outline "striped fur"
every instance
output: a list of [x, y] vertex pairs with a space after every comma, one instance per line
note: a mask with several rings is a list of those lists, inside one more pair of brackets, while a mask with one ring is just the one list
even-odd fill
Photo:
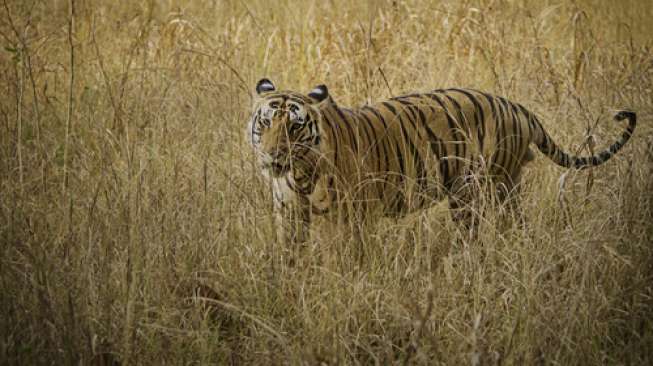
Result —
[[511, 190], [519, 180], [521, 168], [534, 156], [529, 147], [532, 143], [545, 155], [561, 167], [581, 169], [602, 164], [611, 158], [630, 138], [636, 126], [636, 117], [633, 112], [621, 111], [614, 118], [619, 121], [628, 119], [628, 124], [620, 139], [605, 150], [593, 156], [579, 157], [570, 155], [556, 145], [536, 116], [521, 105], [496, 96], [470, 89], [440, 89], [424, 93], [403, 95], [369, 106], [354, 109], [342, 108], [332, 99], [323, 84], [307, 95], [291, 91], [277, 91], [269, 80], [263, 78], [257, 88], [259, 94], [247, 132], [258, 156], [263, 173], [272, 181], [275, 204], [279, 211], [286, 240], [297, 241], [306, 240], [311, 215], [338, 212], [338, 217], [355, 218], [342, 210], [345, 204], [364, 217], [374, 210], [386, 216], [399, 217], [430, 206], [449, 196], [452, 209], [457, 207], [453, 198], [466, 186], [470, 173], [478, 173]]

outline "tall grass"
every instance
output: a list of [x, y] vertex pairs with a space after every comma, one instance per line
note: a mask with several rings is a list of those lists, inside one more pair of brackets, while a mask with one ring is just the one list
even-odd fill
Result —
[[[13, 364], [498, 364], [653, 364], [653, 201], [651, 116], [653, 112], [653, 3], [646, 1], [406, 1], [162, 1], [140, 2], [15, 0], [1, 3], [0, 105], [0, 363]], [[283, 88], [307, 91], [323, 81], [340, 104], [359, 105], [403, 92], [451, 86], [474, 87], [509, 97], [536, 111], [560, 145], [587, 155], [591, 140], [597, 150], [614, 140], [622, 127], [610, 122], [613, 109], [630, 108], [638, 112], [640, 124], [630, 144], [608, 164], [588, 172], [566, 172], [540, 156], [525, 172], [522, 202], [524, 225], [503, 225], [498, 214], [487, 214], [477, 241], [462, 245], [443, 205], [400, 221], [382, 221], [366, 244], [366, 260], [359, 268], [347, 239], [331, 233], [329, 224], [318, 222], [313, 242], [301, 251], [276, 241], [269, 191], [255, 168], [243, 133], [256, 80], [266, 75]]]

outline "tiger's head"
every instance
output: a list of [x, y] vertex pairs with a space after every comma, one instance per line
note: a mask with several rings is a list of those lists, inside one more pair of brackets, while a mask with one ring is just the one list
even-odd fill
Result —
[[330, 99], [326, 85], [320, 85], [307, 94], [290, 91], [278, 91], [270, 80], [263, 78], [257, 84], [253, 112], [249, 121], [247, 129], [248, 137], [254, 148], [262, 168], [272, 177], [278, 177], [284, 175], [290, 170], [291, 164], [319, 153], [321, 140], [319, 123], [321, 119], [319, 107]]

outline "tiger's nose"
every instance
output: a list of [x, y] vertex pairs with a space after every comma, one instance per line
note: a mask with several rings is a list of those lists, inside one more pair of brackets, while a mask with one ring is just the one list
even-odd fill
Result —
[[279, 109], [278, 109], [273, 112], [273, 117], [280, 120], [284, 120], [289, 118], [289, 114], [287, 109], [283, 108]]

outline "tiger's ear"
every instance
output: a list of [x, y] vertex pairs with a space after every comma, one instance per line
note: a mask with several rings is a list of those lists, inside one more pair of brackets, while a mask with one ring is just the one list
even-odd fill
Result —
[[259, 80], [256, 86], [256, 91], [259, 95], [265, 92], [273, 91], [277, 89], [275, 87], [274, 85], [270, 80], [266, 78], [261, 78], [263, 79]]
[[329, 93], [327, 88], [325, 84], [321, 84], [317, 86], [307, 95], [317, 103], [321, 102], [328, 98], [329, 97]]

